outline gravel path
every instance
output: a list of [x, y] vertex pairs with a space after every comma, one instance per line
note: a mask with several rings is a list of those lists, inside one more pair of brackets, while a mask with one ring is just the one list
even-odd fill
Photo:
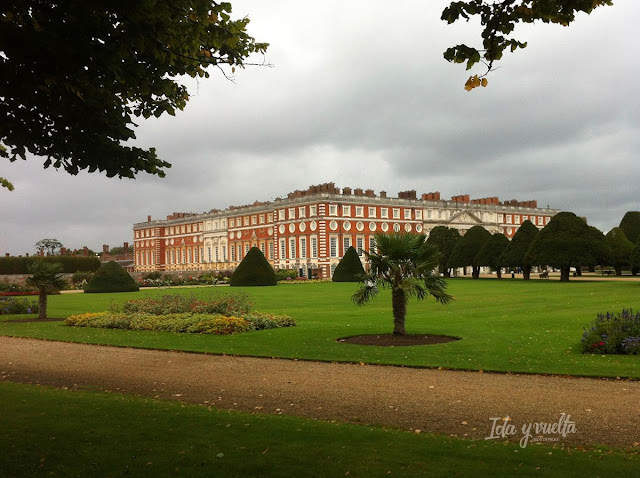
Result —
[[[517, 442], [523, 438], [522, 427], [532, 423], [530, 444], [536, 438], [535, 423], [561, 424], [541, 435], [571, 446], [601, 444], [622, 447], [640, 447], [640, 382], [634, 381], [462, 372], [394, 367], [208, 355], [112, 347], [0, 337], [0, 379], [75, 389], [97, 389], [207, 405], [250, 412], [297, 415], [311, 418], [373, 424], [480, 439], [491, 435], [493, 422], [498, 425], [510, 424], [510, 439]], [[499, 436], [499, 427], [492, 433]]]

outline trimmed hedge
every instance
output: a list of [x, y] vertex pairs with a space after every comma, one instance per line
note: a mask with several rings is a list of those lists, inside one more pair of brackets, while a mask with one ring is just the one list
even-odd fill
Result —
[[64, 273], [87, 272], [96, 272], [100, 267], [100, 261], [98, 257], [75, 256], [31, 256], [29, 257], [0, 257], [0, 274], [29, 274], [29, 267], [34, 261], [55, 262], [62, 264]]
[[140, 290], [138, 285], [128, 272], [127, 272], [118, 264], [113, 260], [100, 267], [95, 273], [84, 289], [85, 293], [129, 292]]
[[338, 265], [337, 265], [333, 275], [332, 281], [337, 282], [360, 282], [362, 276], [365, 272], [357, 252], [353, 246], [350, 246], [346, 252]]
[[266, 259], [260, 249], [256, 247], [252, 247], [232, 275], [230, 283], [231, 286], [270, 286], [277, 285], [277, 281], [275, 273], [272, 267]]

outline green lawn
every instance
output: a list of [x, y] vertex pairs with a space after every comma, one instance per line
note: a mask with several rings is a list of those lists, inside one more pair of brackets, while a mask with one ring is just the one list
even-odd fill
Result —
[[[439, 345], [389, 348], [353, 345], [335, 342], [337, 338], [356, 334], [389, 333], [392, 329], [390, 297], [387, 291], [367, 306], [357, 307], [349, 300], [357, 284], [339, 283], [289, 284], [260, 288], [240, 288], [252, 296], [257, 310], [289, 314], [298, 320], [300, 326], [227, 336], [198, 335], [78, 328], [72, 328], [59, 323], [6, 323], [7, 316], [2, 316], [0, 334], [79, 342], [202, 352], [334, 361], [344, 361], [477, 370], [640, 378], [640, 356], [584, 355], [579, 352], [583, 328], [594, 319], [597, 312], [620, 310], [624, 307], [640, 308], [640, 284], [636, 282], [594, 281], [561, 283], [557, 281], [487, 280], [456, 279], [449, 281], [449, 291], [457, 298], [450, 306], [443, 306], [432, 301], [408, 303], [407, 332], [459, 336], [462, 340]], [[49, 316], [65, 317], [73, 313], [105, 310], [110, 302], [151, 295], [168, 293], [168, 290], [149, 290], [136, 293], [108, 294], [66, 294], [50, 297]], [[212, 288], [174, 289], [169, 292], [207, 296]]]
[[250, 477], [340, 477], [488, 476], [503, 477], [515, 476], [556, 477], [580, 476], [625, 477], [637, 476], [640, 465], [637, 449], [624, 451], [599, 448], [584, 450], [535, 445], [522, 449], [516, 444], [468, 440], [366, 426], [316, 421], [281, 415], [250, 414], [216, 410], [201, 406], [96, 392], [79, 392], [0, 382], [0, 475], [4, 477], [47, 476], [129, 476]]

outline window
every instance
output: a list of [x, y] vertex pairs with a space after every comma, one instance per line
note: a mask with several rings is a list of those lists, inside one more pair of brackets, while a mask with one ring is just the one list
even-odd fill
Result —
[[268, 223], [272, 223], [273, 221], [273, 213], [269, 213], [267, 216], [267, 221]]
[[311, 243], [311, 257], [315, 258], [318, 257], [317, 238], [315, 237], [313, 237], [310, 239]]
[[296, 258], [296, 242], [295, 238], [290, 238], [290, 242], [289, 246], [290, 256], [291, 259]]
[[210, 246], [207, 247], [207, 252], [208, 262], [211, 262], [212, 260], [212, 251]]
[[381, 218], [385, 219], [388, 218], [388, 208], [381, 208]]
[[364, 238], [362, 237], [357, 237], [356, 242], [358, 255], [361, 256], [362, 256], [364, 245]]
[[192, 263], [193, 262], [192, 258], [193, 260], [192, 254], [192, 250], [190, 247], [188, 250], [188, 263]]
[[171, 263], [174, 264], [175, 264], [176, 260], [175, 254], [175, 250], [172, 250], [171, 253]]
[[234, 262], [235, 262], [236, 258], [235, 257], [235, 249], [232, 245], [231, 250], [231, 261]]
[[225, 263], [227, 259], [226, 245], [223, 244], [222, 247], [222, 259]]
[[181, 227], [180, 225], [180, 230], [183, 235], [185, 232], [185, 227], [183, 224]]
[[187, 233], [191, 233], [191, 226], [189, 223], [186, 227], [186, 231]]
[[274, 245], [272, 241], [270, 241], [269, 244], [269, 259], [273, 260], [274, 256]]
[[259, 216], [259, 224], [264, 224], [265, 222], [265, 216], [266, 215], [262, 214], [260, 215]]
[[332, 216], [337, 216], [337, 205], [329, 205], [329, 215]]
[[280, 242], [280, 259], [285, 259], [286, 257], [286, 241], [285, 239], [281, 239]]
[[282, 221], [286, 219], [286, 212], [284, 209], [280, 209], [278, 212], [278, 220]]
[[199, 256], [198, 252], [199, 252], [197, 247], [195, 248], [194, 249], [194, 262], [197, 263], [199, 262]]
[[335, 236], [331, 236], [330, 239], [330, 257], [334, 258], [337, 257], [337, 237]]
[[248, 226], [249, 224], [249, 217], [247, 216], [246, 215], [243, 219], [244, 226]]
[[371, 236], [369, 238], [369, 252], [370, 252], [374, 253], [376, 249], [375, 237]]
[[400, 217], [400, 209], [398, 208], [394, 208], [393, 211], [393, 219], [399, 219]]
[[135, 238], [139, 238], [139, 231], [135, 231]]
[[316, 216], [317, 216], [317, 206], [315, 205], [311, 205], [313, 206], [309, 206], [309, 214], [311, 217]]
[[263, 255], [266, 255], [265, 250], [265, 244], [266, 243], [262, 242], [260, 244], [260, 249]]
[[307, 256], [307, 246], [306, 237], [301, 237], [300, 240], [300, 257], [302, 258], [306, 258]]
[[347, 206], [343, 205], [342, 208], [342, 215], [346, 217], [350, 217], [351, 215], [351, 206]]
[[306, 216], [306, 207], [304, 206], [302, 206], [298, 208], [298, 217], [301, 218], [305, 218]]
[[237, 257], [238, 261], [241, 261], [243, 259], [242, 250], [242, 246], [243, 245], [239, 244], [237, 246]]
[[498, 214], [497, 217], [497, 222], [502, 223], [504, 219], [502, 218], [504, 217], [503, 214]]
[[168, 250], [167, 249], [166, 254], [165, 262], [168, 263], [170, 262], [170, 254]]
[[244, 248], [244, 255], [246, 256], [248, 253], [250, 249], [250, 245], [249, 243], [245, 243]]
[[368, 210], [368, 217], [371, 218], [375, 218], [376, 216], [376, 208], [374, 207], [369, 207]]
[[410, 220], [412, 218], [411, 209], [405, 209], [404, 212], [404, 219], [406, 220]]
[[344, 255], [351, 245], [351, 237], [349, 236], [345, 236], [347, 237], [343, 237], [343, 253]]
[[515, 224], [520, 224], [520, 215], [516, 215], [514, 216], [515, 222]]
[[512, 222], [512, 216], [510, 215], [506, 215], [506, 222], [507, 224], [511, 224]]
[[[219, 248], [217, 245], [215, 248], [215, 262], [219, 262]], [[209, 261], [211, 261], [211, 249], [209, 246]]]
[[229, 227], [235, 227], [235, 219], [231, 218], [230, 220], [229, 218]]
[[356, 217], [364, 217], [364, 207], [362, 206], [356, 206]]
[[548, 224], [550, 220], [550, 217], [545, 217], [544, 220], [545, 220], [545, 224]]
[[417, 220], [421, 220], [422, 218], [422, 210], [418, 209], [416, 210], [415, 211], [415, 219]]
[[538, 219], [538, 225], [543, 225], [543, 220], [545, 219], [541, 216], [539, 216]]
[[251, 225], [256, 225], [257, 223], [257, 216], [253, 215], [255, 216], [251, 216]]

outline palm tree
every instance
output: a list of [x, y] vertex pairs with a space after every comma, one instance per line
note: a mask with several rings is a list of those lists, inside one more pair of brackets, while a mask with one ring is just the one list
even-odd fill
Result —
[[62, 275], [63, 267], [61, 263], [53, 263], [40, 260], [32, 263], [28, 269], [31, 276], [26, 279], [26, 284], [34, 287], [39, 290], [39, 319], [47, 318], [47, 293], [57, 291], [63, 288], [67, 284]]
[[408, 299], [415, 296], [419, 301], [429, 296], [434, 297], [436, 301], [446, 305], [454, 298], [445, 292], [446, 288], [446, 281], [434, 273], [434, 269], [438, 266], [439, 254], [437, 250], [433, 245], [426, 243], [426, 236], [421, 234], [417, 235], [407, 233], [377, 234], [375, 238], [377, 252], [373, 251], [365, 252], [369, 266], [369, 271], [363, 275], [363, 286], [352, 295], [352, 300], [358, 305], [363, 305], [378, 294], [378, 285], [384, 288], [390, 288], [392, 295], [392, 306], [394, 322], [393, 335], [406, 335], [405, 327], [406, 305]]

